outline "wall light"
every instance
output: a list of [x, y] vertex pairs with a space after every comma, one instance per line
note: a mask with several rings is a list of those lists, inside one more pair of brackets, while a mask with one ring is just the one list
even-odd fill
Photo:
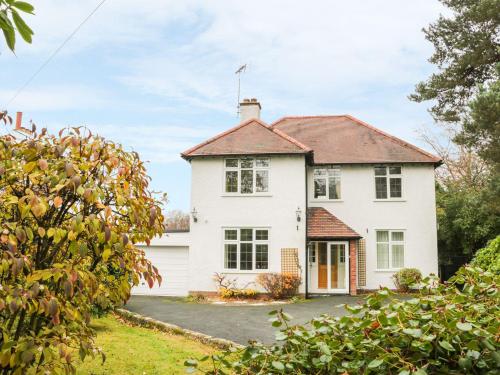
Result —
[[193, 219], [194, 222], [197, 222], [198, 220], [198, 212], [197, 212], [195, 207], [194, 206], [191, 212], [191, 215]]
[[297, 222], [300, 222], [301, 220], [301, 216], [302, 212], [299, 206], [296, 211], [296, 216]]

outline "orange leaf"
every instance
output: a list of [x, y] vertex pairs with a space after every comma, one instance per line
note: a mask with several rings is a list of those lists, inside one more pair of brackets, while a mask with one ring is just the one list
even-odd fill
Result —
[[58, 196], [54, 198], [54, 206], [57, 208], [59, 208], [62, 204], [63, 201], [61, 197], [59, 196]]

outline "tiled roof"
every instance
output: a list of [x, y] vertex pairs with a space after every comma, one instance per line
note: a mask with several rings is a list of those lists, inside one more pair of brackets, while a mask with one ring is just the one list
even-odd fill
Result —
[[310, 239], [343, 238], [360, 238], [362, 237], [351, 228], [335, 216], [325, 209], [321, 207], [316, 207], [312, 208], [308, 208], [307, 216], [307, 237]]
[[213, 156], [234, 155], [257, 154], [304, 154], [309, 153], [311, 149], [278, 129], [273, 129], [263, 122], [256, 119], [250, 119], [233, 128], [218, 135], [182, 153], [181, 156], [186, 159], [199, 156]]
[[349, 115], [341, 115], [339, 116], [307, 116], [285, 117], [273, 123], [271, 127], [282, 131], [312, 149], [314, 153], [314, 163], [319, 164], [379, 163], [430, 163], [439, 164], [441, 159], [425, 151], [398, 138], [388, 134], [364, 122]]

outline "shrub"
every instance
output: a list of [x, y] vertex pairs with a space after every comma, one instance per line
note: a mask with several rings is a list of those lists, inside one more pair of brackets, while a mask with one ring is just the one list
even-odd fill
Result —
[[148, 191], [149, 176], [137, 154], [124, 151], [121, 146], [89, 134], [82, 136], [78, 127], [60, 132], [58, 136], [49, 135], [45, 130], [20, 139], [8, 135], [0, 136], [0, 287], [0, 364], [3, 374], [47, 374], [74, 373], [74, 358], [99, 354], [100, 350], [94, 342], [95, 333], [89, 325], [93, 308], [102, 311], [124, 303], [129, 297], [132, 284], [137, 284], [141, 275], [152, 286], [159, 278], [157, 270], [145, 259], [144, 252], [133, 244], [140, 242], [147, 242], [155, 235], [163, 232], [160, 202]]
[[262, 286], [269, 294], [272, 298], [279, 299], [288, 298], [294, 296], [297, 292], [301, 282], [300, 276], [286, 273], [263, 273], [258, 275], [256, 280], [258, 284]]
[[[203, 357], [202, 361], [213, 360], [212, 374], [232, 373], [243, 374], [354, 374], [498, 374], [500, 366], [498, 333], [500, 329], [500, 296], [499, 292], [500, 276], [470, 267], [461, 269], [448, 283], [439, 284], [436, 277], [424, 278], [418, 297], [403, 301], [394, 298], [394, 294], [387, 289], [383, 289], [367, 297], [362, 305], [345, 306], [351, 314], [340, 318], [324, 315], [314, 319], [307, 326], [289, 326], [290, 316], [282, 311], [271, 312], [273, 327], [284, 327], [276, 334], [277, 344], [269, 346], [256, 342], [242, 349], [234, 349], [209, 357]], [[197, 368], [197, 361], [186, 361], [186, 367]]]
[[500, 235], [494, 239], [489, 242], [486, 247], [481, 249], [477, 251], [471, 263], [471, 265], [490, 271], [496, 274], [496, 275], [500, 275]]
[[421, 272], [417, 269], [413, 268], [403, 268], [396, 273], [392, 276], [396, 289], [401, 292], [408, 292], [413, 289], [418, 289], [418, 284], [422, 281], [422, 276]]
[[232, 289], [220, 288], [219, 291], [220, 296], [225, 299], [235, 298], [239, 298], [248, 299], [254, 298], [259, 294], [257, 290], [245, 288], [246, 289]]

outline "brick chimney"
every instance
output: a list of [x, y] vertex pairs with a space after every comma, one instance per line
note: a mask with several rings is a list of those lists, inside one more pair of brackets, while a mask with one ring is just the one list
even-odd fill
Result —
[[243, 100], [240, 104], [240, 121], [243, 122], [251, 118], [260, 119], [260, 116], [261, 106], [257, 99], [255, 98], [251, 98], [253, 99], [243, 99]]

